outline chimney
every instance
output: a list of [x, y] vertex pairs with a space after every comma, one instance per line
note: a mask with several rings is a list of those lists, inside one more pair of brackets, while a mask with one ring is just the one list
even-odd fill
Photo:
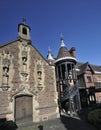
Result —
[[72, 47], [69, 52], [70, 52], [71, 56], [75, 58], [76, 58], [76, 48], [74, 47]]

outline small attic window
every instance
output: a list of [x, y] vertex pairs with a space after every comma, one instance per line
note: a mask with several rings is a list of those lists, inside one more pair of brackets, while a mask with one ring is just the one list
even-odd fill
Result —
[[22, 31], [23, 33], [23, 34], [27, 35], [27, 29], [25, 28], [24, 27]]

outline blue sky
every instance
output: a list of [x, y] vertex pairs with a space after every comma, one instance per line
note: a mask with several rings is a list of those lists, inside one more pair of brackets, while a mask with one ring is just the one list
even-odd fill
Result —
[[48, 47], [52, 48], [51, 49], [52, 54], [56, 57], [59, 49], [60, 47], [60, 37], [61, 33], [62, 33], [64, 37], [64, 41], [68, 49], [72, 47], [76, 47], [76, 50], [77, 60], [83, 62], [89, 62], [90, 64], [101, 65], [101, 0], [1, 0], [0, 3], [0, 43], [2, 44], [12, 40], [16, 39], [18, 35], [18, 31], [17, 28], [18, 24], [22, 22], [22, 18], [26, 18], [26, 22], [31, 28], [31, 38], [32, 42], [36, 48], [40, 51], [43, 56], [46, 57], [47, 55]]

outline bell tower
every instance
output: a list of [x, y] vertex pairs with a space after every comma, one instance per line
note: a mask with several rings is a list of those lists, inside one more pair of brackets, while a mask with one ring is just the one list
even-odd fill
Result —
[[31, 39], [30, 34], [30, 30], [31, 30], [29, 26], [27, 25], [26, 24], [26, 19], [23, 18], [23, 22], [18, 25], [18, 36], [23, 39], [26, 40], [30, 41], [29, 40]]

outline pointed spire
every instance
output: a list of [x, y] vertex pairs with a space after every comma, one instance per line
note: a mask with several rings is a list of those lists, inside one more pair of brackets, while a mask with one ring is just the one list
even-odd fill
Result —
[[53, 56], [52, 56], [50, 47], [48, 48], [48, 52], [47, 59], [50, 60], [54, 60]]
[[61, 42], [61, 47], [64, 47], [65, 46], [64, 39], [63, 35], [61, 34], [60, 38]]

